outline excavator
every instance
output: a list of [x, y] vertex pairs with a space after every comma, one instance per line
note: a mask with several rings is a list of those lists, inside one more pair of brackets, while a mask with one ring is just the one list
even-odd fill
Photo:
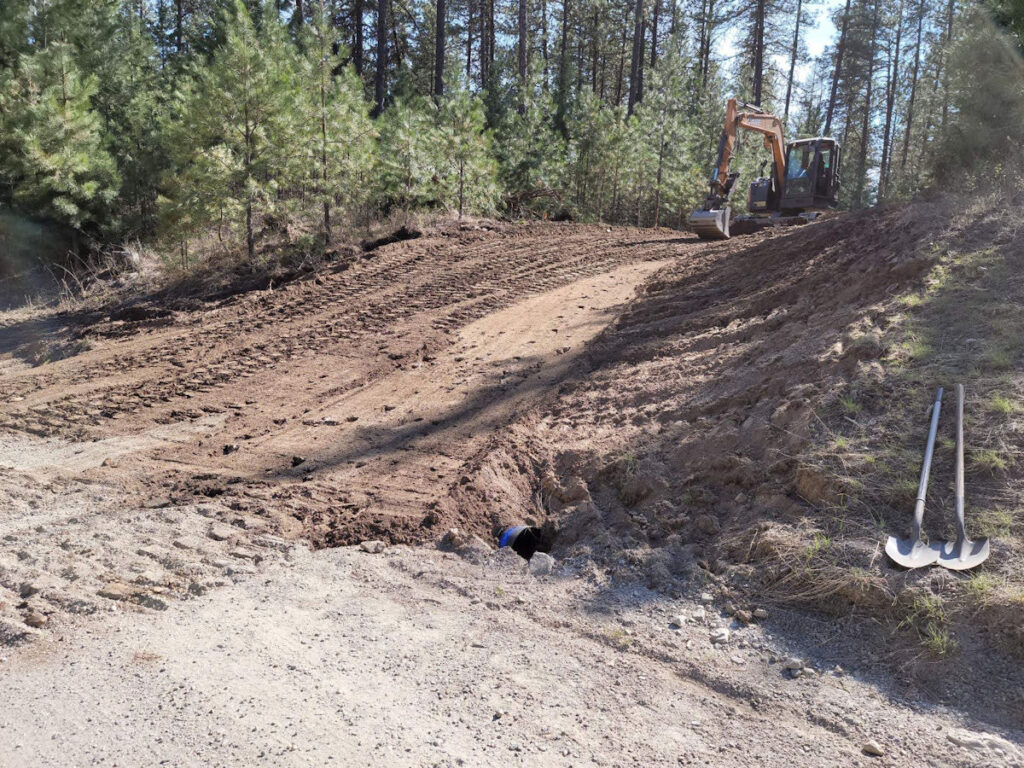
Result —
[[[725, 125], [721, 135], [716, 163], [711, 176], [709, 194], [703, 206], [690, 214], [689, 224], [701, 239], [727, 239], [732, 235], [747, 234], [766, 227], [808, 223], [822, 211], [835, 208], [838, 200], [841, 155], [839, 143], [831, 137], [806, 138], [785, 144], [781, 120], [758, 107], [740, 102], [733, 97], [727, 104]], [[763, 134], [765, 148], [771, 150], [771, 172], [754, 180], [749, 186], [747, 203], [748, 215], [731, 220], [730, 196], [740, 173], [730, 171], [739, 128]], [[764, 175], [765, 161], [761, 167]]]

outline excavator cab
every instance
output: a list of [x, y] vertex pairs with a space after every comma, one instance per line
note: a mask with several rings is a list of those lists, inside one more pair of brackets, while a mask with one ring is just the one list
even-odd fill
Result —
[[838, 204], [840, 160], [841, 156], [839, 142], [826, 136], [793, 141], [786, 146], [786, 170], [783, 193], [778, 207], [783, 214], [801, 212], [807, 210], [833, 208]]

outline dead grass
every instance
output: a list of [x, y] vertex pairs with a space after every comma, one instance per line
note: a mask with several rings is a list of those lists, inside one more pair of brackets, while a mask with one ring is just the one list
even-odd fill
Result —
[[[868, 609], [891, 618], [901, 630], [912, 630], [925, 651], [940, 658], [956, 653], [958, 623], [992, 617], [991, 626], [1001, 623], [1024, 590], [1024, 556], [1016, 545], [1024, 523], [1024, 484], [1020, 470], [1021, 396], [1024, 391], [1024, 251], [1015, 246], [1017, 215], [1006, 207], [986, 205], [956, 221], [926, 249], [936, 261], [920, 285], [890, 301], [882, 324], [882, 376], [855, 375], [819, 411], [821, 424], [811, 445], [798, 459], [801, 466], [813, 468], [843, 492], [818, 505], [810, 526], [762, 536], [759, 545], [779, 564], [772, 587], [782, 596], [831, 610], [845, 600], [850, 610]], [[955, 412], [954, 385], [959, 382], [967, 388], [965, 414], [968, 526], [970, 535], [994, 539], [993, 558], [980, 570], [946, 584], [942, 597], [924, 592], [907, 600], [886, 574], [894, 572], [883, 556], [865, 557], [889, 534], [908, 530], [928, 425], [928, 412], [937, 386], [946, 388], [924, 526], [934, 539], [949, 533], [942, 526], [951, 519]], [[889, 611], [877, 597], [895, 588]]]

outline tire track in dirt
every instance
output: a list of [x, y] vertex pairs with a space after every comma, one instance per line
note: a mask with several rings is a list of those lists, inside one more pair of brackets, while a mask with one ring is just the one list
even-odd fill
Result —
[[[184, 498], [225, 495], [238, 509], [270, 514], [284, 533], [304, 531], [321, 544], [337, 544], [374, 535], [408, 542], [433, 535], [420, 524], [437, 520], [436, 506], [482, 438], [503, 427], [524, 397], [542, 397], [570, 368], [584, 347], [661, 261], [708, 247], [679, 233], [577, 225], [498, 225], [497, 231], [459, 231], [386, 246], [346, 267], [338, 266], [279, 288], [233, 297], [203, 311], [178, 312], [155, 327], [108, 320], [74, 331], [95, 341], [92, 349], [67, 359], [7, 375], [6, 402], [0, 405], [0, 428], [80, 441], [100, 439], [114, 453], [118, 441], [187, 422], [213, 425], [196, 430], [195, 439], [147, 448], [118, 458], [116, 470], [95, 469], [112, 482]], [[346, 413], [336, 415], [324, 409], [332, 404]]]

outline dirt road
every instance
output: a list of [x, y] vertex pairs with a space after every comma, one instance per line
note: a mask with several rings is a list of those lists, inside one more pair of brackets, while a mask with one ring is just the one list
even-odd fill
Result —
[[[699, 592], [669, 601], [635, 584], [617, 585], [604, 575], [562, 566], [550, 577], [534, 578], [516, 555], [489, 558], [479, 565], [432, 549], [396, 548], [374, 556], [355, 547], [311, 552], [297, 543], [270, 553], [257, 574], [158, 614], [111, 613], [82, 632], [63, 634], [8, 655], [2, 666], [5, 705], [0, 711], [0, 766], [116, 765], [567, 766], [869, 766], [969, 766], [1022, 765], [1020, 752], [1003, 739], [970, 732], [948, 711], [915, 712], [907, 703], [893, 703], [876, 684], [837, 669], [828, 659], [801, 658], [810, 670], [798, 678], [784, 668], [794, 649], [782, 621], [732, 629], [728, 644], [716, 645], [709, 639], [717, 627], [729, 627], [714, 604], [701, 605]], [[885, 755], [871, 758], [861, 748], [874, 740]]]

